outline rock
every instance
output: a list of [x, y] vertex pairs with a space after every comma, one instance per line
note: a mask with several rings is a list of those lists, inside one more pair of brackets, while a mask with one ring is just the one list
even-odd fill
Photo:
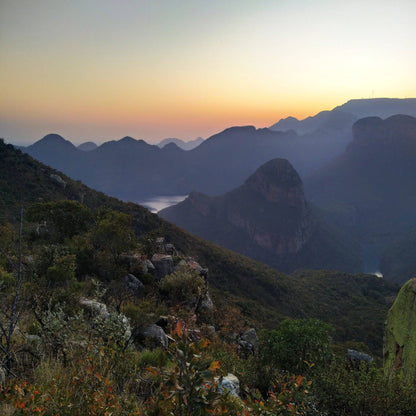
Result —
[[144, 337], [148, 337], [160, 344], [167, 349], [168, 345], [168, 339], [165, 332], [164, 331], [161, 327], [155, 324], [149, 326], [143, 331], [143, 335]]
[[143, 262], [143, 266], [142, 270], [144, 274], [147, 273], [155, 274], [155, 267], [151, 261], [147, 259]]
[[168, 244], [165, 244], [165, 249], [164, 247], [165, 253], [170, 255], [175, 256], [177, 255], [177, 251], [174, 245], [170, 243], [166, 243]]
[[218, 390], [221, 394], [222, 393], [226, 390], [228, 391], [231, 396], [233, 396], [238, 397], [240, 389], [240, 385], [239, 381], [237, 377], [231, 373], [228, 373], [227, 376], [223, 377], [221, 381], [218, 377], [214, 380], [218, 383]]
[[161, 279], [167, 275], [173, 273], [174, 269], [174, 265], [173, 260], [171, 255], [161, 254], [154, 254], [151, 260], [155, 268], [155, 274], [157, 278]]
[[108, 317], [109, 315], [106, 305], [97, 301], [84, 298], [80, 298], [80, 303], [82, 307], [88, 311], [91, 315], [95, 316]]
[[50, 178], [55, 182], [64, 188], [68, 185], [67, 184], [59, 175], [55, 174], [50, 174]]
[[214, 305], [212, 300], [208, 291], [207, 290], [206, 294], [202, 300], [200, 305], [200, 309], [203, 311], [207, 311], [212, 310], [214, 309]]
[[208, 275], [208, 269], [206, 268], [202, 268], [198, 262], [197, 262], [192, 258], [188, 258], [188, 260], [187, 265], [191, 268], [189, 269], [196, 270], [198, 273], [199, 271], [200, 276], [204, 277], [205, 281], [207, 281]]
[[386, 332], [383, 351], [384, 355], [385, 371], [389, 374], [396, 371], [402, 371], [405, 379], [412, 382], [416, 382], [416, 278], [413, 278], [403, 285], [393, 305], [390, 309], [388, 313], [386, 325]]
[[140, 295], [141, 292], [144, 287], [143, 283], [135, 276], [132, 274], [127, 274], [129, 275], [125, 276], [124, 282], [124, 286], [127, 292], [131, 293], [132, 295], [136, 296]]
[[241, 350], [246, 353], [253, 354], [257, 351], [258, 342], [258, 338], [256, 332], [254, 328], [252, 328], [245, 332], [241, 335], [238, 343]]
[[372, 357], [369, 355], [362, 352], [356, 351], [357, 350], [348, 349], [347, 352], [347, 358], [351, 361], [363, 362], [363, 361], [369, 364], [371, 364], [373, 361], [373, 357]]

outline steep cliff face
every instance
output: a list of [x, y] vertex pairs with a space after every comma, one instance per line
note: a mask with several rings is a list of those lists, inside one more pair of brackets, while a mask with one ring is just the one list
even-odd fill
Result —
[[318, 206], [332, 212], [339, 225], [347, 232], [355, 234], [360, 240], [364, 253], [364, 260], [367, 264], [366, 271], [378, 270], [380, 256], [393, 241], [400, 239], [416, 225], [416, 118], [404, 115], [396, 115], [383, 120], [377, 117], [370, 117], [359, 120], [353, 125], [354, 139], [341, 156], [305, 180], [305, 188], [308, 199]]
[[[273, 159], [263, 165], [239, 187], [218, 197], [210, 197], [193, 191], [186, 200], [179, 204], [161, 211], [160, 215], [193, 233], [283, 270], [288, 271], [298, 267], [323, 268], [335, 268], [340, 265], [339, 258], [345, 259], [345, 254], [342, 253], [330, 232], [320, 224], [305, 198], [301, 178], [286, 159]], [[354, 271], [358, 269], [356, 261], [351, 259], [349, 271]]]
[[[266, 249], [279, 256], [293, 255], [299, 252], [306, 243], [311, 235], [315, 225], [304, 196], [302, 181], [297, 173], [286, 159], [274, 159], [261, 166], [242, 186], [232, 193], [234, 198], [245, 200], [245, 204], [230, 205], [227, 211], [227, 220], [236, 227], [243, 229], [248, 236], [259, 246]], [[255, 209], [245, 209], [250, 207], [255, 203]]]
[[389, 373], [396, 371], [402, 371], [405, 378], [411, 380], [416, 380], [416, 278], [413, 278], [403, 285], [395, 301], [388, 314], [384, 347], [385, 370]]

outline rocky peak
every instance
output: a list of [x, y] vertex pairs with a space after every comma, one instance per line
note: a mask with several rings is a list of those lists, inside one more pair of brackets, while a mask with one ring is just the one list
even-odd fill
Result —
[[359, 120], [354, 124], [352, 128], [354, 139], [350, 146], [361, 145], [392, 144], [405, 141], [414, 141], [416, 138], [416, 118], [411, 116], [403, 115], [395, 115], [383, 120], [378, 117], [367, 117]]
[[305, 201], [302, 182], [298, 174], [289, 162], [285, 159], [276, 158], [264, 164], [252, 175], [245, 182], [244, 187], [250, 190], [260, 194], [268, 201], [278, 203], [283, 202], [290, 205], [305, 206]]

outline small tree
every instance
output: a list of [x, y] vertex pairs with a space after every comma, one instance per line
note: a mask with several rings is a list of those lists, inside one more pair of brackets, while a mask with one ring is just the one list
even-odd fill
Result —
[[263, 364], [293, 373], [299, 373], [304, 374], [310, 372], [312, 366], [321, 366], [329, 362], [332, 357], [332, 352], [330, 346], [332, 326], [316, 319], [302, 319], [300, 320], [286, 320], [282, 321], [278, 330], [272, 330], [264, 333], [261, 340], [260, 354]]

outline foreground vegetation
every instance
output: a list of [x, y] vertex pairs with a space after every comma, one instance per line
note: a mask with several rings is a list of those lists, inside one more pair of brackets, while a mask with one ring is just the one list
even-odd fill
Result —
[[[297, 271], [293, 276], [287, 276], [242, 256], [191, 236], [140, 207], [109, 198], [63, 176], [66, 186], [50, 176], [57, 173], [0, 142], [0, 195], [0, 414], [91, 415], [205, 415], [213, 414], [250, 415], [302, 414], [307, 415], [412, 415], [416, 407], [414, 389], [397, 376], [385, 377], [379, 361], [384, 318], [397, 288], [375, 277], [323, 271]], [[173, 257], [175, 271], [160, 279], [143, 267], [158, 249], [155, 238], [161, 234], [178, 248]], [[345, 361], [347, 347], [376, 354], [375, 364], [369, 366]], [[145, 335], [145, 328], [163, 318], [170, 340], [166, 344]], [[252, 348], [244, 349], [239, 336], [253, 326], [262, 335]], [[230, 372], [241, 382], [239, 396], [227, 392], [222, 384]], [[189, 254], [209, 269], [208, 283], [188, 262]], [[128, 273], [135, 276], [144, 284], [140, 289], [131, 291], [125, 280]], [[214, 307], [201, 307], [208, 290], [214, 301]], [[86, 301], [98, 308], [99, 312], [86, 308]]]

